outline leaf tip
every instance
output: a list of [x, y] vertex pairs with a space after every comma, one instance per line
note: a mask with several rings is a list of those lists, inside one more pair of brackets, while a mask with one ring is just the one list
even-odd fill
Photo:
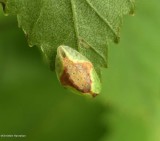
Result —
[[114, 42], [118, 44], [120, 40], [120, 36], [116, 36], [114, 40]]
[[132, 3], [132, 5], [129, 12], [130, 15], [133, 16], [135, 15], [135, 3]]
[[5, 3], [0, 1], [1, 6], [2, 4], [3, 11], [5, 11]]

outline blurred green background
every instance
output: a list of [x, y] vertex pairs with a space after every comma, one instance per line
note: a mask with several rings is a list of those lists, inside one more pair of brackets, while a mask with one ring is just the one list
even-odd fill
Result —
[[15, 16], [4, 17], [1, 7], [0, 12], [0, 135], [5, 134], [24, 134], [27, 138], [0, 138], [0, 140], [15, 141], [13, 140], [40, 141], [126, 141], [160, 141], [160, 26], [160, 20], [159, 16], [160, 10], [160, 1], [156, 0], [147, 2], [144, 0], [136, 0], [136, 15], [133, 17], [125, 16], [123, 26], [121, 30], [121, 41], [118, 45], [110, 44], [109, 51], [109, 68], [102, 70], [103, 86], [103, 90], [102, 94], [94, 99], [89, 99], [70, 93], [60, 86], [56, 78], [55, 73], [50, 71], [41, 54], [37, 47], [29, 48], [25, 37], [21, 29], [18, 28]]

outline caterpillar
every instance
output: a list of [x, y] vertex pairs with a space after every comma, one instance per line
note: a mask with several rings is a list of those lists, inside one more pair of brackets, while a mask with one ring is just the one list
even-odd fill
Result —
[[70, 47], [62, 45], [57, 48], [57, 53], [55, 63], [55, 68], [57, 77], [62, 86], [69, 89], [70, 90], [81, 95], [89, 95], [93, 97], [97, 96], [101, 91], [101, 83], [99, 78], [94, 68], [94, 65], [83, 55], [74, 49]]

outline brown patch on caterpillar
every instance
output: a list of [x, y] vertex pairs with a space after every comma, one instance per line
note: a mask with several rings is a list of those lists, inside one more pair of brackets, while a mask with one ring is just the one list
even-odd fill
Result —
[[[90, 76], [91, 78], [90, 73], [92, 68], [93, 70], [93, 65], [89, 62], [79, 63], [75, 63], [67, 58], [66, 56], [63, 60], [63, 62], [64, 70], [60, 79], [61, 83], [65, 86], [69, 86], [73, 87], [77, 90], [83, 93], [92, 93], [91, 90], [91, 86], [92, 82]], [[95, 94], [92, 95], [95, 96]]]

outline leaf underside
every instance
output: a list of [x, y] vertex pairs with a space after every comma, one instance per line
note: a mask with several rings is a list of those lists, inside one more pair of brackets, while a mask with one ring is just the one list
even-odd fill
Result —
[[12, 14], [17, 15], [18, 24], [23, 30], [28, 40], [29, 46], [38, 46], [46, 56], [50, 64], [52, 70], [54, 70], [55, 58], [57, 47], [61, 45], [66, 45], [71, 47], [77, 50], [84, 55], [94, 64], [96, 70], [100, 75], [100, 67], [107, 67], [107, 50], [108, 42], [111, 40], [115, 42], [119, 42], [119, 32], [122, 21], [122, 16], [129, 13], [132, 14], [134, 13], [134, 0], [59, 0], [61, 1], [53, 0], [0, 0], [3, 6], [3, 8], [6, 14]]

